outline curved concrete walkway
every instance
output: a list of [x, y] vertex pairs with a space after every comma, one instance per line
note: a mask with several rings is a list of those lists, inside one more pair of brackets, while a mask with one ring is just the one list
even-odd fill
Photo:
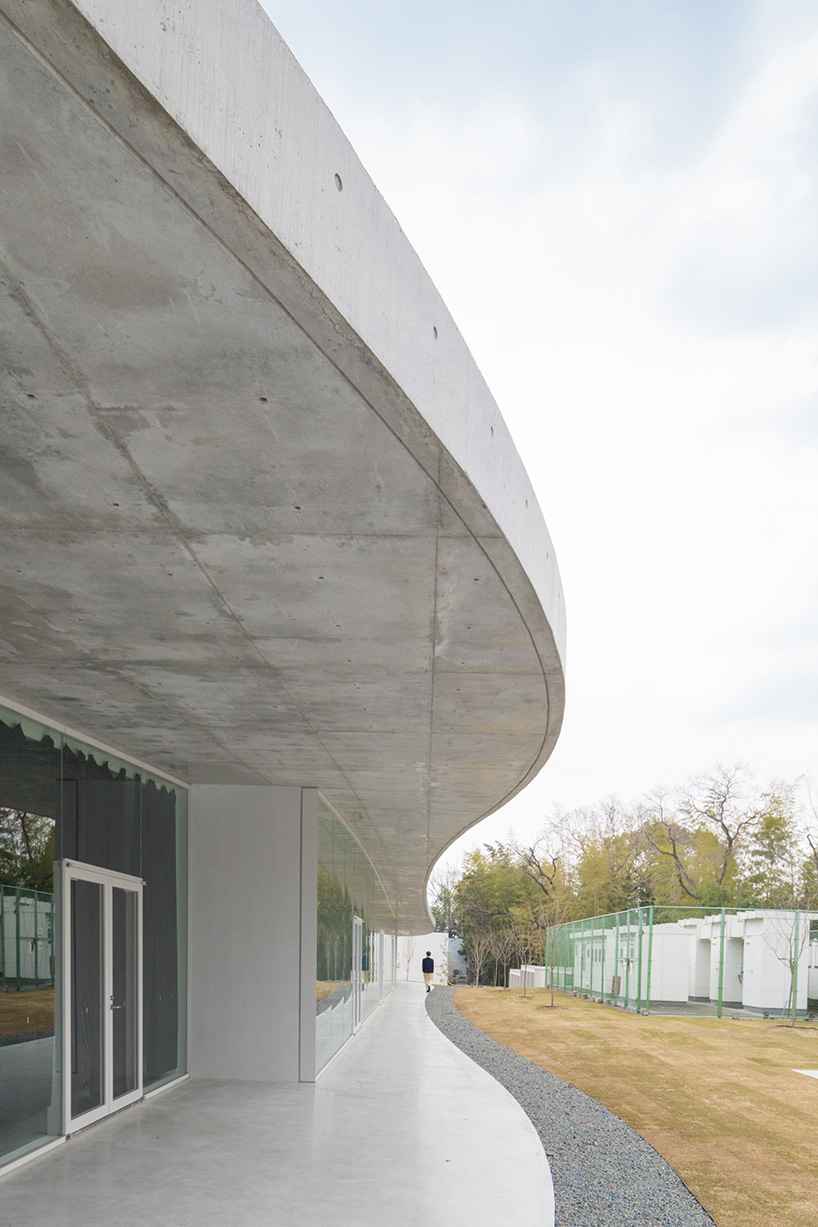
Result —
[[547, 1160], [535, 1130], [517, 1103], [497, 1082], [454, 1047], [427, 1017], [423, 986], [400, 984], [314, 1086], [202, 1081], [196, 1079], [86, 1131], [57, 1150], [0, 1180], [0, 1227], [40, 1227], [46, 1220], [58, 1227], [225, 1227], [326, 1227], [507, 1227], [508, 1223], [553, 1227], [553, 1190]]

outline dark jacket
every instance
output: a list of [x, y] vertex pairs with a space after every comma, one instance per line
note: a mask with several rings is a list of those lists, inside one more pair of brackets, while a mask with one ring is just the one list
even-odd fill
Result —
[[434, 972], [434, 959], [430, 957], [425, 957], [422, 961], [422, 973], [430, 973]]

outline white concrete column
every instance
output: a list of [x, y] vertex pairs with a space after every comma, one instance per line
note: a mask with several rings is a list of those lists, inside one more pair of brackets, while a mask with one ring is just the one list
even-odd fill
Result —
[[192, 1076], [272, 1082], [291, 1082], [314, 1076], [316, 840], [315, 791], [291, 787], [195, 785], [190, 794], [189, 1068]]

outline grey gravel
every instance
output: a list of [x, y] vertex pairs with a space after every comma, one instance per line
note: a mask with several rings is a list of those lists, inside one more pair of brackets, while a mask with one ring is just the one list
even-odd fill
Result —
[[[713, 1227], [714, 1222], [667, 1161], [630, 1126], [585, 1093], [484, 1034], [458, 1011], [450, 988], [436, 987], [426, 998], [427, 1013], [447, 1038], [505, 1087], [520, 1104], [532, 1122], [542, 1142], [550, 1164], [555, 1191], [556, 1227]], [[513, 1180], [513, 1172], [499, 1174], [501, 1179]]]

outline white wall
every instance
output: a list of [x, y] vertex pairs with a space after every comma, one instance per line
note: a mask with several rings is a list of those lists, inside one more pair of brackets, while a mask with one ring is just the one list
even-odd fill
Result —
[[[646, 932], [643, 938], [642, 969], [642, 998], [647, 1001], [648, 991], [648, 966], [650, 961], [650, 1004], [669, 1004], [686, 1003], [688, 999], [690, 968], [690, 933], [673, 923], [655, 926], [653, 931], [652, 950], [649, 944], [649, 936]], [[652, 959], [647, 958], [650, 948]]]
[[[762, 914], [762, 918], [754, 924], [748, 920], [744, 945], [744, 1005], [752, 1009], [777, 1013], [787, 1013], [791, 1006], [792, 975], [788, 964], [794, 936], [794, 914], [790, 912]], [[809, 985], [808, 967], [810, 955], [808, 941], [804, 940], [799, 960], [796, 1009], [801, 1012], [806, 1011]], [[803, 941], [804, 926], [809, 926], [809, 917], [802, 914], [800, 918], [800, 933]]]
[[400, 936], [397, 941], [397, 981], [423, 983], [422, 961], [429, 949], [435, 962], [434, 984], [444, 985], [448, 984], [449, 965], [449, 939], [447, 933], [434, 932], [429, 934], [409, 937]]
[[[742, 1003], [745, 1008], [765, 1012], [785, 1013], [790, 1006], [791, 979], [788, 958], [792, 946], [795, 912], [756, 909], [726, 917], [722, 995], [725, 1005]], [[721, 920], [718, 915], [699, 921], [698, 928], [700, 937], [709, 937], [711, 948], [710, 973], [710, 998], [715, 1002], [718, 998], [719, 976], [719, 955], [721, 943]], [[809, 952], [805, 934], [815, 913], [802, 912], [799, 916], [799, 929], [803, 945], [799, 959], [797, 1009], [803, 1013], [807, 1007]]]
[[270, 1082], [308, 1080], [314, 1077], [316, 860], [316, 793], [299, 787], [198, 786], [190, 790], [190, 906], [189, 1069], [193, 1076]]

